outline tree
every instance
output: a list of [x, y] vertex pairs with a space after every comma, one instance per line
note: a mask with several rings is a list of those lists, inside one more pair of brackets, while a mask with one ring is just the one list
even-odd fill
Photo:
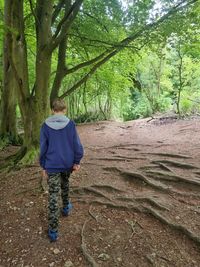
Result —
[[196, 70], [195, 66], [198, 66], [198, 58], [195, 59], [197, 60], [192, 60], [192, 58], [189, 47], [192, 47], [190, 41], [191, 43], [192, 38], [190, 38], [190, 34], [185, 34], [181, 36], [174, 35], [169, 41], [169, 45], [168, 49], [170, 50], [169, 61], [171, 65], [172, 70], [171, 72], [171, 76], [173, 87], [173, 94], [177, 109], [177, 113], [181, 116], [181, 100], [183, 92], [183, 91], [187, 90], [190, 91], [190, 96], [192, 93], [190, 88], [192, 87], [194, 92], [195, 92], [195, 88], [194, 81], [195, 83], [197, 77], [195, 77]]
[[[64, 98], [86, 83], [87, 81], [99, 68], [125, 48], [133, 47], [133, 42], [136, 50], [140, 49], [144, 44], [152, 38], [151, 34], [158, 29], [158, 26], [169, 20], [173, 20], [175, 14], [184, 14], [190, 11], [190, 6], [198, 2], [197, 0], [185, 1], [187, 0], [178, 1], [173, 5], [167, 1], [164, 1], [164, 8], [156, 13], [154, 9], [154, 1], [145, 1], [142, 5], [140, 2], [134, 3], [129, 3], [129, 10], [124, 10], [120, 1], [75, 0], [77, 1], [65, 0], [50, 1], [44, 0], [29, 0], [29, 5], [24, 0], [8, 0], [6, 3], [10, 21], [11, 48], [9, 59], [12, 69], [12, 75], [14, 74], [18, 97], [18, 101], [24, 125], [24, 138], [23, 147], [21, 151], [21, 156], [26, 155], [21, 162], [31, 161], [35, 155], [37, 150], [41, 123], [48, 113], [49, 107], [49, 94], [51, 101], [57, 97]], [[29, 20], [34, 18], [34, 34], [36, 39], [34, 51], [35, 55], [35, 80], [32, 86], [30, 82], [28, 54], [27, 45], [28, 47], [27, 29], [26, 25]], [[76, 82], [64, 92], [60, 95], [59, 93], [62, 81], [67, 77], [72, 77]], [[78, 39], [81, 45], [81, 51], [86, 50], [87, 59], [83, 58], [78, 54], [73, 51], [79, 47], [73, 45]], [[50, 90], [51, 72], [53, 57], [57, 57], [57, 66], [54, 72], [51, 91]], [[128, 14], [131, 21], [125, 20]], [[88, 26], [92, 27], [93, 31], [89, 30]], [[134, 15], [134, 21], [130, 16]]]
[[15, 79], [13, 70], [11, 66], [10, 58], [12, 51], [11, 38], [11, 34], [12, 35], [10, 30], [11, 26], [10, 8], [9, 1], [6, 0], [4, 10], [4, 22], [6, 26], [4, 29], [5, 33], [4, 40], [4, 51], [3, 56], [4, 54], [3, 63], [4, 61], [3, 70], [3, 78], [4, 76], [3, 83], [1, 101], [1, 125], [0, 130], [1, 130], [0, 134], [5, 143], [10, 141], [15, 142], [17, 137], [16, 128], [16, 114], [17, 96], [17, 92], [16, 88], [17, 84]]

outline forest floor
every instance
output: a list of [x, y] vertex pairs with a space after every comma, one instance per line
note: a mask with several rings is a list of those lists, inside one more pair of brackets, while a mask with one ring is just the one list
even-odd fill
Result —
[[[45, 181], [41, 179], [41, 170], [38, 164], [19, 170], [1, 173], [0, 178], [1, 187], [0, 198], [0, 266], [5, 267], [12, 266], [25, 267], [84, 267], [88, 266], [111, 267], [144, 267], [148, 266], [159, 267], [173, 266], [180, 267], [200, 267], [200, 119], [194, 118], [183, 120], [178, 120], [171, 118], [150, 120], [146, 119], [127, 122], [125, 123], [112, 121], [79, 125], [78, 130], [85, 149], [85, 154], [80, 172], [71, 174], [70, 183], [71, 189], [70, 196], [74, 207], [70, 216], [60, 218], [59, 238], [57, 242], [51, 243], [47, 237], [47, 196]], [[17, 147], [9, 147], [0, 152], [0, 162], [16, 151]]]

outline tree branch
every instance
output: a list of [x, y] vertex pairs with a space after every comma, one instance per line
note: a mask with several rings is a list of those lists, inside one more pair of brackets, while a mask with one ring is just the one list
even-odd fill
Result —
[[79, 64], [72, 68], [68, 69], [65, 70], [65, 75], [67, 75], [73, 73], [78, 70], [82, 68], [90, 65], [98, 61], [108, 54], [109, 52], [113, 50], [113, 49], [111, 50], [107, 50], [101, 54], [94, 58], [85, 62]]
[[95, 39], [91, 39], [85, 36], [82, 36], [74, 34], [68, 34], [68, 36], [76, 37], [82, 39], [80, 40], [85, 40], [89, 42], [94, 42], [107, 45], [109, 46], [113, 46], [117, 45], [117, 43], [113, 43], [106, 41]]
[[84, 0], [76, 0], [74, 4], [72, 6], [67, 14], [65, 14], [65, 15], [58, 25], [55, 33], [52, 39], [50, 46], [50, 50], [53, 51], [59, 44], [67, 33], [68, 30], [72, 24], [77, 15], [79, 11], [80, 7]]
[[29, 1], [31, 12], [35, 19], [35, 22], [36, 20], [38, 24], [39, 22], [39, 21], [35, 11], [33, 7], [33, 5], [32, 0], [29, 0]]
[[115, 50], [113, 51], [100, 61], [92, 67], [90, 71], [79, 81], [74, 85], [67, 91], [58, 98], [63, 98], [69, 95], [73, 92], [89, 79], [92, 74], [95, 73], [96, 70], [102, 65], [106, 62], [116, 54], [118, 53], [118, 50]]
[[98, 24], [102, 27], [103, 27], [103, 28], [108, 34], [109, 31], [105, 25], [97, 18], [86, 12], [83, 12], [83, 14], [84, 14], [96, 21], [97, 21]]
[[52, 16], [52, 25], [53, 25], [57, 17], [64, 5], [65, 1], [66, 0], [60, 0], [59, 2], [55, 7], [55, 9]]
[[[65, 75], [74, 72], [79, 69], [86, 66], [91, 65], [91, 64], [96, 62], [100, 59], [103, 58], [103, 59], [93, 66], [89, 72], [68, 90], [59, 97], [63, 98], [69, 95], [73, 92], [89, 79], [92, 74], [101, 66], [111, 58], [121, 51], [123, 49], [128, 46], [131, 42], [135, 40], [143, 34], [156, 27], [166, 20], [179, 10], [189, 5], [196, 3], [199, 0], [191, 0], [191, 1], [187, 3], [187, 2], [188, 1], [184, 0], [172, 8], [169, 12], [162, 16], [161, 18], [154, 22], [146, 25], [141, 29], [137, 32], [132, 35], [131, 35], [124, 39], [117, 45], [111, 49], [106, 51], [97, 57], [93, 59], [86, 62], [84, 62], [65, 72]], [[106, 54], [109, 52], [108, 56]], [[105, 57], [103, 56], [106, 55]]]
[[[51, 104], [53, 100], [58, 97], [59, 90], [61, 85], [61, 83], [65, 75], [66, 64], [65, 61], [67, 45], [67, 41], [68, 37], [66, 34], [60, 43], [59, 42], [58, 55], [58, 59], [56, 73], [52, 88], [50, 98], [50, 100]], [[71, 8], [71, 0], [67, 0], [65, 3], [64, 8], [65, 15], [69, 13], [69, 11]]]

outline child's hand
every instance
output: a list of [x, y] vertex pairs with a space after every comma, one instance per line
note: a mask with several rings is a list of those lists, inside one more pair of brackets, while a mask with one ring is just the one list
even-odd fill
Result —
[[73, 171], [79, 171], [80, 167], [80, 165], [78, 164], [74, 164], [72, 170]]
[[46, 170], [42, 170], [42, 176], [43, 178], [47, 178], [48, 176]]

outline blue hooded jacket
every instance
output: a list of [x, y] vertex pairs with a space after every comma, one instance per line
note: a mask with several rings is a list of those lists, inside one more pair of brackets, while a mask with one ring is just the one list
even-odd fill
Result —
[[54, 115], [46, 119], [41, 128], [40, 137], [40, 166], [44, 169], [49, 173], [56, 173], [64, 171], [71, 171], [74, 164], [79, 164], [81, 159], [83, 156], [83, 147], [80, 141], [78, 134], [76, 130], [75, 123], [69, 119], [64, 115]]

